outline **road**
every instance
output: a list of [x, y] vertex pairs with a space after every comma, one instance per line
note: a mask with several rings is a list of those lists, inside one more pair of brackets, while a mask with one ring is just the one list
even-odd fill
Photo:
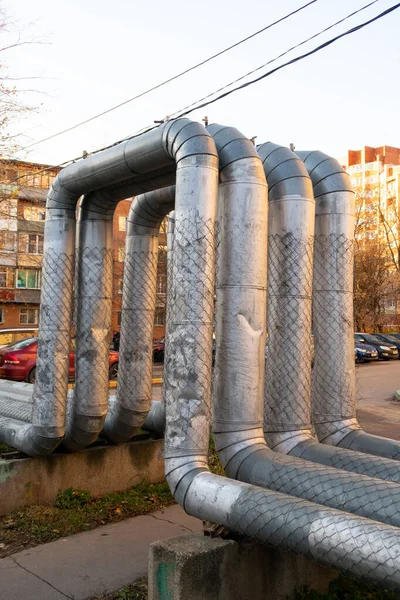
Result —
[[400, 388], [400, 360], [393, 360], [388, 362], [378, 362], [367, 364], [356, 365], [357, 399], [357, 414], [361, 425], [367, 432], [395, 439], [400, 439], [400, 402], [393, 400], [394, 392]]

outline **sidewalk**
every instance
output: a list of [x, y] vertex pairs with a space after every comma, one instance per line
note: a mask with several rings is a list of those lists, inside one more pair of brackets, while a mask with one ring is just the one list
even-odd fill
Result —
[[202, 522], [185, 514], [177, 504], [164, 510], [147, 515], [133, 518], [26, 550], [0, 560], [0, 600], [7, 600], [85, 600], [95, 595], [113, 592], [147, 574], [148, 545], [154, 541], [180, 535], [202, 531]]

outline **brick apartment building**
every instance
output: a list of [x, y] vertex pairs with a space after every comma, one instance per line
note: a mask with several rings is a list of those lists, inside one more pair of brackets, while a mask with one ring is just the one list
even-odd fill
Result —
[[[0, 329], [22, 328], [38, 326], [39, 314], [46, 196], [49, 188], [59, 169], [51, 166], [21, 161], [0, 159]], [[119, 331], [122, 294], [122, 285], [126, 228], [126, 220], [132, 200], [124, 200], [119, 203], [114, 216], [114, 258], [112, 331]], [[155, 320], [154, 339], [164, 336], [165, 312], [166, 264], [166, 241], [164, 227], [160, 233], [159, 260], [157, 283], [157, 304]]]

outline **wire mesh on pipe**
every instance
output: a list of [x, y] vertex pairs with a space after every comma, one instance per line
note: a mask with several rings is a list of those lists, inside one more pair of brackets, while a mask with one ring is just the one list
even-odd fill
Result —
[[164, 378], [167, 428], [169, 431], [165, 441], [165, 457], [207, 454], [209, 443], [211, 404], [212, 341], [214, 310], [214, 287], [215, 279], [214, 266], [215, 226], [213, 220], [205, 221], [195, 214], [192, 219], [187, 218], [180, 220], [175, 229], [173, 250], [168, 271], [171, 275], [171, 283], [168, 287], [168, 342]]
[[99, 247], [86, 247], [77, 250], [76, 309], [75, 372], [74, 411], [88, 416], [100, 416], [106, 414], [108, 402], [109, 374], [109, 358], [112, 300], [113, 250]]
[[[117, 393], [118, 401], [122, 407], [145, 411], [149, 409], [152, 395], [152, 348], [154, 315], [156, 300], [158, 249], [132, 253], [128, 251], [125, 256], [123, 292], [121, 315], [120, 355], [118, 377], [118, 388]], [[135, 399], [135, 407], [133, 407], [133, 399]]]
[[355, 418], [355, 375], [353, 313], [353, 271], [354, 249], [353, 240], [349, 239], [343, 234], [317, 235], [315, 241], [313, 304], [313, 322], [315, 341], [315, 352], [312, 387], [312, 404], [313, 422], [320, 425], [319, 438], [325, 423], [345, 419]]
[[311, 310], [313, 238], [299, 239], [291, 233], [270, 235], [268, 239], [268, 282], [267, 305], [267, 328], [268, 338], [266, 352], [265, 396], [264, 411], [264, 428], [266, 432], [277, 432], [310, 429], [311, 375], [312, 349], [311, 330]]
[[74, 281], [74, 256], [58, 252], [51, 248], [47, 248], [43, 256], [42, 273], [42, 287], [40, 313], [40, 320], [35, 383], [33, 394], [33, 402], [34, 406], [33, 419], [35, 423], [63, 428], [65, 424], [65, 407], [68, 388], [68, 376]]

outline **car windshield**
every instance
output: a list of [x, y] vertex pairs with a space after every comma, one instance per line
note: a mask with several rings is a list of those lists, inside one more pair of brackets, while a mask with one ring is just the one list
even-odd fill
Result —
[[37, 338], [25, 338], [27, 339], [20, 340], [6, 346], [6, 349], [10, 349], [17, 350], [22, 349], [33, 343], [37, 341]]
[[367, 343], [381, 343], [381, 340], [370, 334], [361, 334], [357, 339], [359, 340], [357, 341], [362, 341], [363, 338], [366, 342]]
[[382, 338], [393, 344], [398, 344], [399, 342], [399, 340], [395, 338], [390, 335], [382, 334]]

